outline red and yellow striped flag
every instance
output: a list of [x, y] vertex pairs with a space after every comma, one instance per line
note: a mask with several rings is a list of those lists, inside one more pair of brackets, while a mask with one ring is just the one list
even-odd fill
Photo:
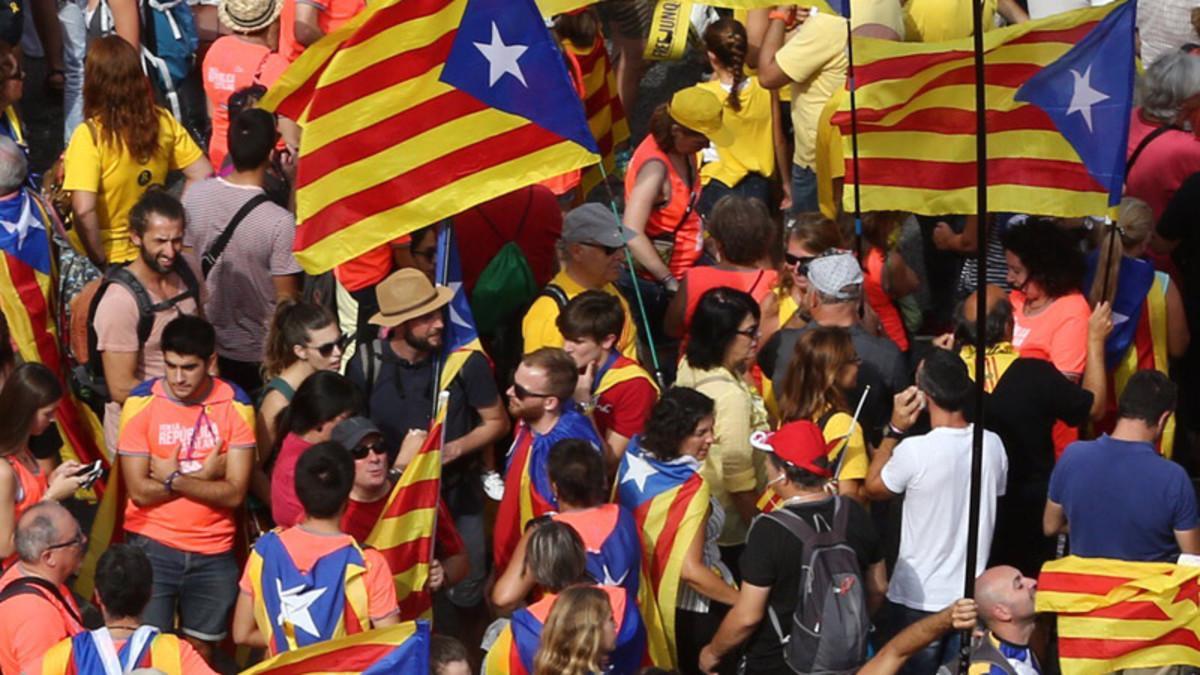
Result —
[[[615, 167], [615, 148], [630, 140], [630, 130], [623, 106], [618, 96], [616, 77], [602, 37], [598, 34], [594, 43], [589, 49], [580, 49], [568, 41], [563, 41], [563, 48], [566, 54], [577, 63], [582, 79], [584, 108], [590, 130], [596, 140], [605, 172], [611, 175]], [[586, 195], [603, 181], [603, 175], [598, 165], [584, 171], [581, 181], [582, 195]]]
[[426, 673], [429, 669], [430, 627], [426, 621], [409, 621], [394, 626], [362, 632], [344, 638], [323, 642], [299, 649], [283, 653], [242, 672], [241, 675], [341, 675], [387, 673]]
[[[987, 32], [984, 36], [987, 119], [987, 159], [990, 210], [1067, 217], [1106, 213], [1114, 183], [1119, 197], [1132, 88], [1132, 6], [1126, 1], [1075, 11]], [[859, 178], [863, 211], [899, 210], [928, 215], [974, 213], [976, 206], [976, 129], [974, 52], [971, 38], [940, 43], [901, 43], [855, 37], [854, 45], [858, 132]], [[854, 173], [851, 125], [848, 97], [832, 120], [842, 134], [845, 163], [846, 209], [852, 208]], [[1066, 75], [1045, 87], [1045, 75]], [[1036, 89], [1024, 86], [1036, 79], [1042, 84]]]
[[297, 121], [303, 129], [296, 182], [298, 227], [295, 239], [296, 257], [309, 273], [321, 272], [406, 233], [493, 198], [598, 161], [595, 146], [561, 56], [533, 0], [381, 0], [308, 49], [283, 75], [260, 104]]
[[1200, 568], [1166, 563], [1142, 563], [1071, 556], [1044, 564], [1039, 577], [1036, 604], [1037, 612], [1057, 612], [1060, 664], [1064, 675], [1097, 675], [1123, 669], [1180, 665], [1200, 666]]

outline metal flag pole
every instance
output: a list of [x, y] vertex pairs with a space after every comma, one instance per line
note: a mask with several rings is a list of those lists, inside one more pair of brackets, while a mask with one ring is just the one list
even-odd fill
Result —
[[844, 442], [835, 465], [833, 473], [834, 480], [836, 481], [840, 473], [848, 447], [851, 438], [856, 429], [861, 412], [871, 389], [871, 385], [865, 385], [863, 393], [858, 402], [850, 424], [846, 433], [843, 437]]
[[846, 13], [847, 49], [848, 66], [847, 71], [847, 83], [850, 105], [852, 165], [854, 173], [853, 190], [854, 220], [855, 230], [855, 255], [861, 262], [863, 258], [862, 249], [863, 224], [862, 218], [857, 113], [856, 88], [851, 12], [851, 0], [844, 0]]
[[[453, 235], [453, 229], [447, 232], [443, 231], [449, 227], [449, 222], [445, 220], [438, 223], [436, 236], [438, 261], [441, 265], [436, 285], [443, 286], [448, 285], [450, 247], [454, 243], [450, 240]], [[433, 355], [434, 363], [432, 386], [434, 392], [438, 392], [441, 386], [440, 379], [443, 366], [443, 351], [445, 347], [445, 331], [443, 331], [443, 346]], [[439, 409], [439, 396], [433, 396], [433, 407], [431, 419], [436, 420]]]
[[[985, 0], [973, 0], [973, 32], [976, 119], [977, 211], [979, 234], [977, 241], [976, 335], [981, 339], [986, 333], [987, 295], [986, 291], [987, 269], [988, 214], [987, 193], [988, 178], [987, 163], [987, 145], [983, 13]], [[975, 351], [975, 416], [973, 429], [968, 524], [967, 531], [966, 568], [964, 572], [964, 597], [974, 597], [978, 549], [984, 421], [985, 358], [986, 350], [978, 347]], [[961, 634], [958, 671], [965, 674], [969, 670], [971, 646], [971, 630]]]

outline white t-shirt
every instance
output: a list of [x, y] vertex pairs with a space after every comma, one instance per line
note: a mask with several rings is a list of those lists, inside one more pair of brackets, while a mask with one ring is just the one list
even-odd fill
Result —
[[1031, 19], [1038, 19], [1065, 12], [1083, 8], [1100, 6], [1109, 4], [1115, 0], [1028, 0], [1028, 12]]
[[[963, 589], [969, 509], [972, 444], [972, 425], [960, 429], [939, 427], [922, 436], [907, 438], [898, 445], [881, 473], [882, 481], [892, 493], [905, 493], [899, 555], [887, 595], [892, 602], [923, 611], [940, 611], [960, 597]], [[984, 431], [980, 517], [976, 575], [983, 573], [989, 556], [995, 520], [997, 497], [1005, 494], [1007, 459], [1002, 441], [995, 433]]]

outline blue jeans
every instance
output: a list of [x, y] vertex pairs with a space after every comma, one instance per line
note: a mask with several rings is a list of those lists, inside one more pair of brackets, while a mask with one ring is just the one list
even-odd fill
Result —
[[[898, 675], [934, 675], [942, 664], [957, 656], [960, 642], [959, 632], [951, 632], [939, 638], [923, 649], [914, 654], [899, 671]], [[935, 613], [910, 608], [888, 600], [882, 610], [879, 625], [877, 650], [907, 627]]]
[[71, 135], [78, 126], [83, 123], [83, 92], [84, 62], [87, 45], [87, 32], [84, 3], [73, 0], [58, 0], [58, 18], [62, 27], [64, 68], [64, 128], [63, 133], [64, 145], [69, 143]]
[[177, 611], [179, 618], [179, 633], [208, 642], [218, 642], [226, 635], [229, 615], [237, 598], [239, 571], [233, 552], [211, 555], [181, 551], [144, 536], [127, 532], [126, 542], [144, 551], [149, 559], [153, 572], [152, 597], [143, 614], [142, 622], [166, 632], [175, 630]]
[[819, 206], [817, 177], [815, 172], [811, 169], [793, 165], [792, 172], [792, 215], [804, 213], [819, 211]]
[[701, 215], [707, 219], [712, 209], [721, 198], [729, 194], [735, 194], [747, 198], [757, 198], [770, 209], [772, 207], [771, 200], [771, 184], [767, 178], [757, 173], [748, 173], [742, 180], [732, 187], [716, 179], [711, 180], [703, 189], [697, 209]]

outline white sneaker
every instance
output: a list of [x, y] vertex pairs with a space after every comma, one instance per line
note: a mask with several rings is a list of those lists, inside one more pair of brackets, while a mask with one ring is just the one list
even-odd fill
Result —
[[498, 502], [502, 500], [505, 492], [505, 484], [501, 475], [497, 471], [485, 471], [481, 476], [481, 480], [486, 496], [492, 500]]

